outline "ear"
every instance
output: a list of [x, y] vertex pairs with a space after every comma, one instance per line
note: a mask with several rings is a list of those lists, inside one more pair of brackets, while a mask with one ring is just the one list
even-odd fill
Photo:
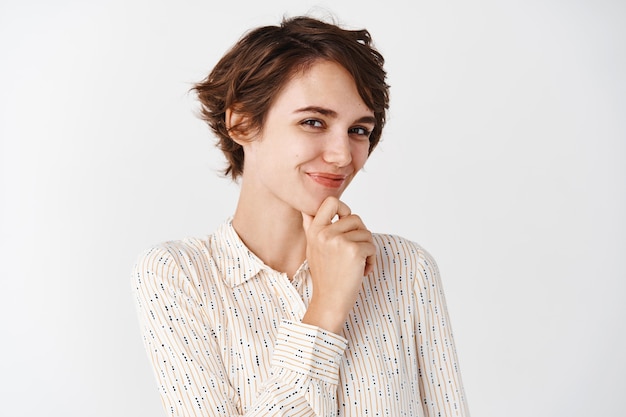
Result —
[[235, 142], [242, 146], [251, 140], [254, 135], [249, 128], [249, 117], [247, 114], [234, 110], [230, 106], [225, 113], [225, 124], [231, 138]]

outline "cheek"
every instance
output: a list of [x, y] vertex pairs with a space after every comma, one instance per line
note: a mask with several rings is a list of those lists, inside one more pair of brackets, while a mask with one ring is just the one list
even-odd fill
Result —
[[364, 144], [359, 144], [353, 149], [352, 156], [354, 164], [358, 169], [362, 168], [368, 159], [369, 143]]
[[291, 160], [297, 163], [301, 163], [309, 161], [318, 157], [322, 152], [322, 148], [320, 147], [321, 141], [317, 144], [309, 139], [307, 140], [298, 140], [295, 138], [284, 150], [285, 154], [290, 156]]

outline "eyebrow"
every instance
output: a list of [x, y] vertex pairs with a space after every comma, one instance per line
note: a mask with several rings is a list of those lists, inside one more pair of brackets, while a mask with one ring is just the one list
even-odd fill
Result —
[[[333, 118], [337, 118], [338, 114], [336, 111], [322, 107], [316, 106], [308, 106], [295, 110], [294, 113], [301, 113], [312, 112], [321, 114], [325, 116]], [[364, 116], [355, 121], [355, 123], [367, 123], [371, 124], [376, 125], [376, 121], [375, 117], [371, 116]]]

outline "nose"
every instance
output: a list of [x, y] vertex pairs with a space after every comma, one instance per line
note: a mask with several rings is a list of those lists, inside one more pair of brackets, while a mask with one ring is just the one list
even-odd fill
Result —
[[344, 167], [350, 164], [352, 160], [351, 145], [350, 138], [347, 132], [339, 132], [329, 136], [326, 140], [323, 156], [324, 161], [330, 164], [340, 167]]

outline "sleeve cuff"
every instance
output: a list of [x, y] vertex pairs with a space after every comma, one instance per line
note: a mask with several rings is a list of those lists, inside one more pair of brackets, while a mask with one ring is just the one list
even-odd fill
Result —
[[318, 327], [306, 324], [283, 320], [279, 329], [272, 358], [272, 367], [285, 368], [298, 373], [333, 384], [338, 384], [338, 371], [347, 343], [346, 339], [336, 334], [325, 331]]

